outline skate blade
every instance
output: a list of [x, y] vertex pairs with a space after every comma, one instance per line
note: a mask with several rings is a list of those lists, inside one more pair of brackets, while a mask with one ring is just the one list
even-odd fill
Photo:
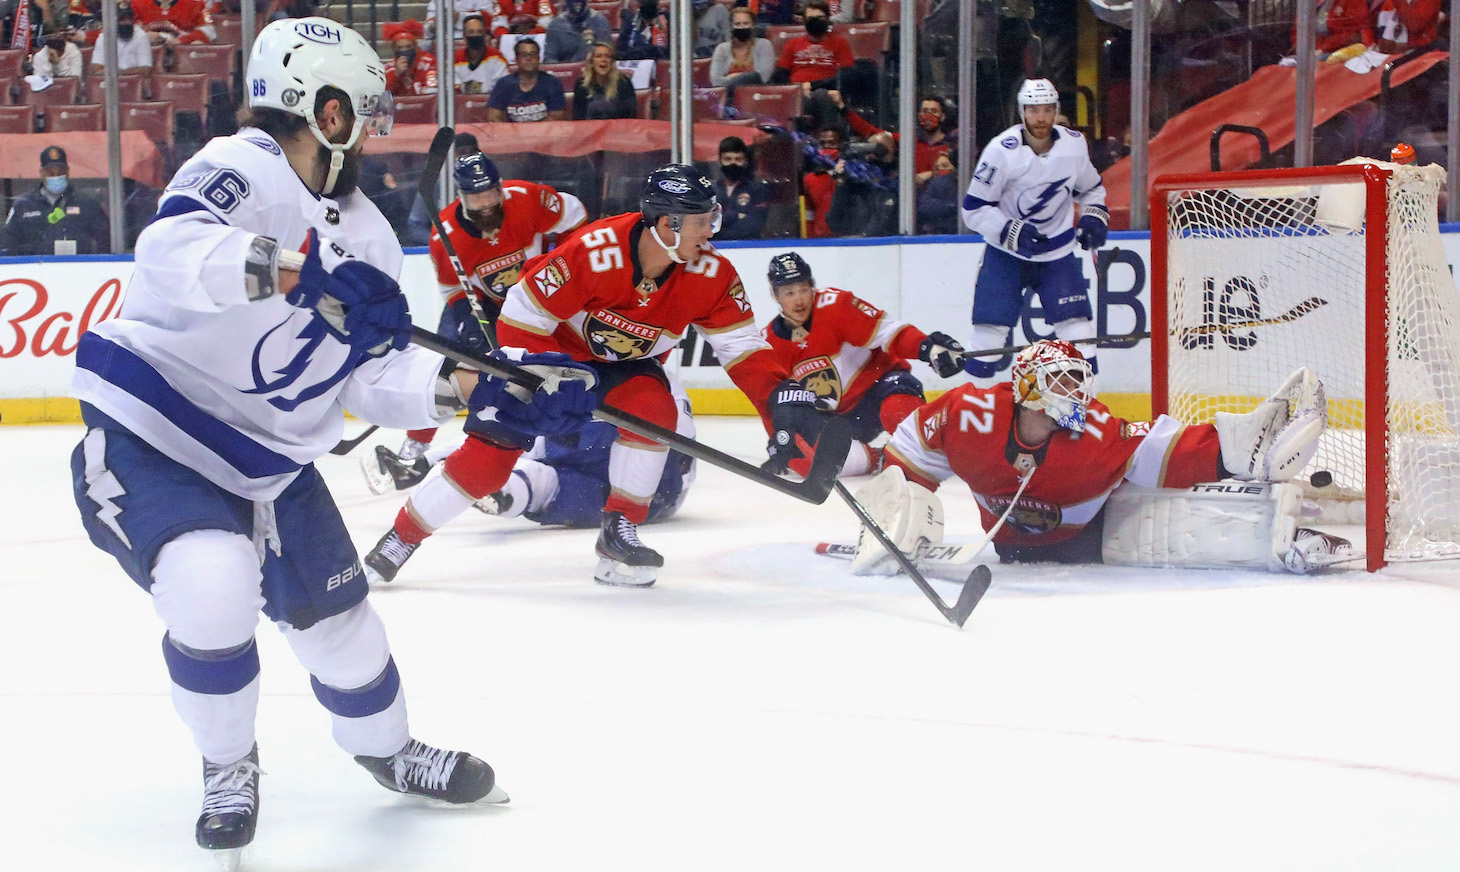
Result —
[[385, 470], [380, 467], [379, 459], [372, 454], [360, 458], [360, 467], [368, 487], [372, 494], [383, 495], [395, 491], [395, 486], [392, 476]]
[[506, 792], [498, 785], [494, 784], [492, 790], [477, 802], [487, 804], [505, 804], [510, 802], [510, 798]]
[[222, 872], [237, 872], [241, 868], [243, 848], [230, 848], [228, 849], [214, 849], [209, 851], [213, 858], [218, 869]]
[[610, 586], [648, 587], [653, 585], [656, 579], [656, 567], [640, 566], [630, 566], [608, 558], [601, 558], [593, 578], [598, 583]]

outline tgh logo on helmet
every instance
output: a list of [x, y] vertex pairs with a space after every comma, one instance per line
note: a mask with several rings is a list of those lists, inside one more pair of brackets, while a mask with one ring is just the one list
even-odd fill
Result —
[[339, 44], [341, 40], [341, 35], [338, 29], [318, 22], [302, 21], [295, 25], [294, 30], [301, 36], [312, 41], [328, 45]]
[[665, 191], [675, 194], [683, 194], [690, 191], [690, 186], [684, 182], [673, 179], [665, 179], [658, 182], [658, 186]]

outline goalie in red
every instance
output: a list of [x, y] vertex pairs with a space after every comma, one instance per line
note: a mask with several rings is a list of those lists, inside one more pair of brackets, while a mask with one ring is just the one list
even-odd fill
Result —
[[[926, 361], [941, 378], [963, 373], [962, 346], [943, 332], [928, 333], [895, 319], [849, 292], [835, 288], [816, 289], [810, 265], [795, 251], [773, 256], [768, 269], [768, 282], [782, 313], [760, 331], [795, 379], [815, 394], [819, 405], [851, 420], [854, 440], [862, 444], [850, 452], [841, 475], [861, 475], [881, 469], [881, 453], [866, 444], [884, 432], [893, 432], [899, 423], [925, 402], [922, 383], [910, 372], [908, 360]], [[809, 455], [789, 462], [790, 470], [806, 476], [810, 465]]]
[[[1288, 569], [1297, 572], [1355, 557], [1349, 541], [1297, 526], [1302, 491], [1289, 482], [1311, 458], [1327, 420], [1323, 387], [1309, 369], [1297, 370], [1275, 395], [1247, 414], [1218, 413], [1214, 424], [1187, 425], [1164, 415], [1151, 422], [1131, 422], [1114, 416], [1094, 396], [1092, 368], [1071, 343], [1057, 340], [1037, 342], [1017, 355], [1011, 380], [986, 389], [967, 384], [918, 409], [900, 425], [886, 449], [888, 469], [859, 494], [875, 517], [895, 526], [902, 519], [917, 519], [897, 530], [898, 545], [914, 548], [919, 539], [941, 542], [942, 513], [932, 489], [955, 475], [971, 488], [1001, 562], [1104, 563], [1184, 567]], [[861, 572], [891, 571], [890, 558], [863, 539], [855, 562]]]

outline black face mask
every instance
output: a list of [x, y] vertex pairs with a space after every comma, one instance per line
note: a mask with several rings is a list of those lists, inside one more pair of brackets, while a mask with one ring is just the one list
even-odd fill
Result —
[[656, 17], [658, 10], [658, 0], [641, 0], [640, 7], [641, 16], [646, 19]]
[[827, 34], [831, 23], [824, 15], [805, 19], [805, 29], [810, 36], [817, 37], [823, 36]]
[[499, 207], [491, 210], [465, 210], [466, 217], [473, 222], [482, 233], [489, 235], [498, 231], [503, 224], [504, 220], [503, 210]]
[[117, 24], [117, 33], [119, 38], [125, 40], [129, 40], [133, 37], [135, 25], [133, 24]]
[[406, 58], [408, 67], [409, 66], [413, 65], [416, 57], [416, 49], [407, 49], [405, 50], [400, 50], [395, 52], [395, 57], [400, 58]]
[[731, 32], [733, 39], [744, 42], [751, 40], [754, 35], [754, 28], [732, 28]]
[[477, 51], [485, 49], [486, 45], [486, 39], [485, 35], [471, 35], [465, 37], [465, 41], [466, 47], [470, 50]]
[[722, 175], [728, 182], [738, 182], [748, 177], [750, 170], [749, 166], [737, 164], [721, 164], [721, 171]]

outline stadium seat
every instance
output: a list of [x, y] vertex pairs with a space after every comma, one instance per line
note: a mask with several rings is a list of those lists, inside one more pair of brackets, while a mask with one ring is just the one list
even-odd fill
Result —
[[0, 105], [0, 134], [28, 134], [34, 132], [35, 118], [35, 107], [29, 105], [19, 106], [6, 106]]
[[5, 49], [0, 51], [0, 78], [7, 78], [21, 75], [23, 62], [25, 58], [25, 52], [20, 49]]
[[[139, 74], [118, 76], [118, 86], [119, 102], [144, 102], [147, 98], [148, 83], [149, 77]], [[87, 104], [105, 102], [105, 80], [103, 76], [89, 76], [83, 80], [80, 100]]]
[[242, 27], [241, 16], [231, 15], [225, 15], [214, 13], [213, 18], [218, 44], [229, 44], [237, 46], [242, 44]]
[[694, 121], [717, 121], [723, 119], [727, 96], [727, 88], [723, 87], [698, 87], [693, 90], [692, 97], [692, 115]]
[[655, 108], [654, 99], [654, 92], [646, 89], [636, 92], [636, 117], [645, 120], [653, 120]]
[[711, 58], [697, 58], [692, 60], [692, 85], [698, 88], [708, 87], [711, 85], [710, 76], [710, 72]]
[[560, 64], [541, 64], [541, 71], [553, 75], [562, 86], [565, 93], [571, 93], [577, 80], [581, 77], [581, 72], [584, 65], [580, 62]]
[[620, 28], [621, 22], [622, 4], [617, 2], [589, 2], [590, 8], [605, 15], [612, 33], [616, 36]]
[[162, 146], [171, 147], [174, 140], [175, 118], [175, 106], [170, 100], [138, 103], [124, 103], [120, 104], [121, 125], [123, 130], [135, 129], [145, 132], [152, 141]]
[[423, 95], [421, 96], [404, 96], [394, 98], [394, 124], [435, 124], [437, 119], [436, 95]]
[[884, 53], [890, 49], [890, 25], [886, 22], [865, 22], [840, 26], [838, 30], [850, 45], [855, 59], [873, 61], [880, 64]]
[[207, 76], [210, 81], [222, 82], [225, 86], [231, 88], [237, 65], [238, 50], [236, 45], [222, 45], [190, 44], [175, 46], [173, 72], [177, 74], [202, 74]]
[[100, 104], [81, 104], [83, 105], [60, 106], [51, 107], [47, 112], [45, 118], [45, 133], [53, 133], [83, 131], [100, 131], [105, 129], [105, 107]]
[[799, 84], [784, 85], [760, 85], [740, 86], [735, 90], [734, 107], [741, 118], [754, 118], [760, 123], [779, 125], [790, 129], [794, 126], [792, 120], [801, 114], [802, 89]]
[[774, 57], [779, 60], [785, 46], [790, 40], [798, 36], [803, 36], [806, 32], [803, 25], [770, 25], [765, 27], [765, 36], [772, 44]]
[[[474, 123], [483, 123], [488, 121], [488, 94], [467, 94], [457, 93], [455, 97], [455, 120], [457, 124]], [[571, 94], [566, 95], [571, 99]]]
[[565, 119], [570, 120], [574, 120], [573, 111], [574, 93], [570, 90], [564, 93], [565, 105]]
[[152, 96], [154, 101], [165, 101], [173, 103], [175, 113], [195, 113], [202, 128], [206, 129], [209, 95], [208, 76], [204, 74], [176, 74], [172, 75], [154, 75], [152, 85]]
[[61, 77], [53, 80], [50, 86], [40, 91], [33, 91], [23, 82], [19, 103], [24, 103], [35, 106], [40, 114], [44, 114], [48, 106], [75, 104], [80, 90], [80, 77]]

